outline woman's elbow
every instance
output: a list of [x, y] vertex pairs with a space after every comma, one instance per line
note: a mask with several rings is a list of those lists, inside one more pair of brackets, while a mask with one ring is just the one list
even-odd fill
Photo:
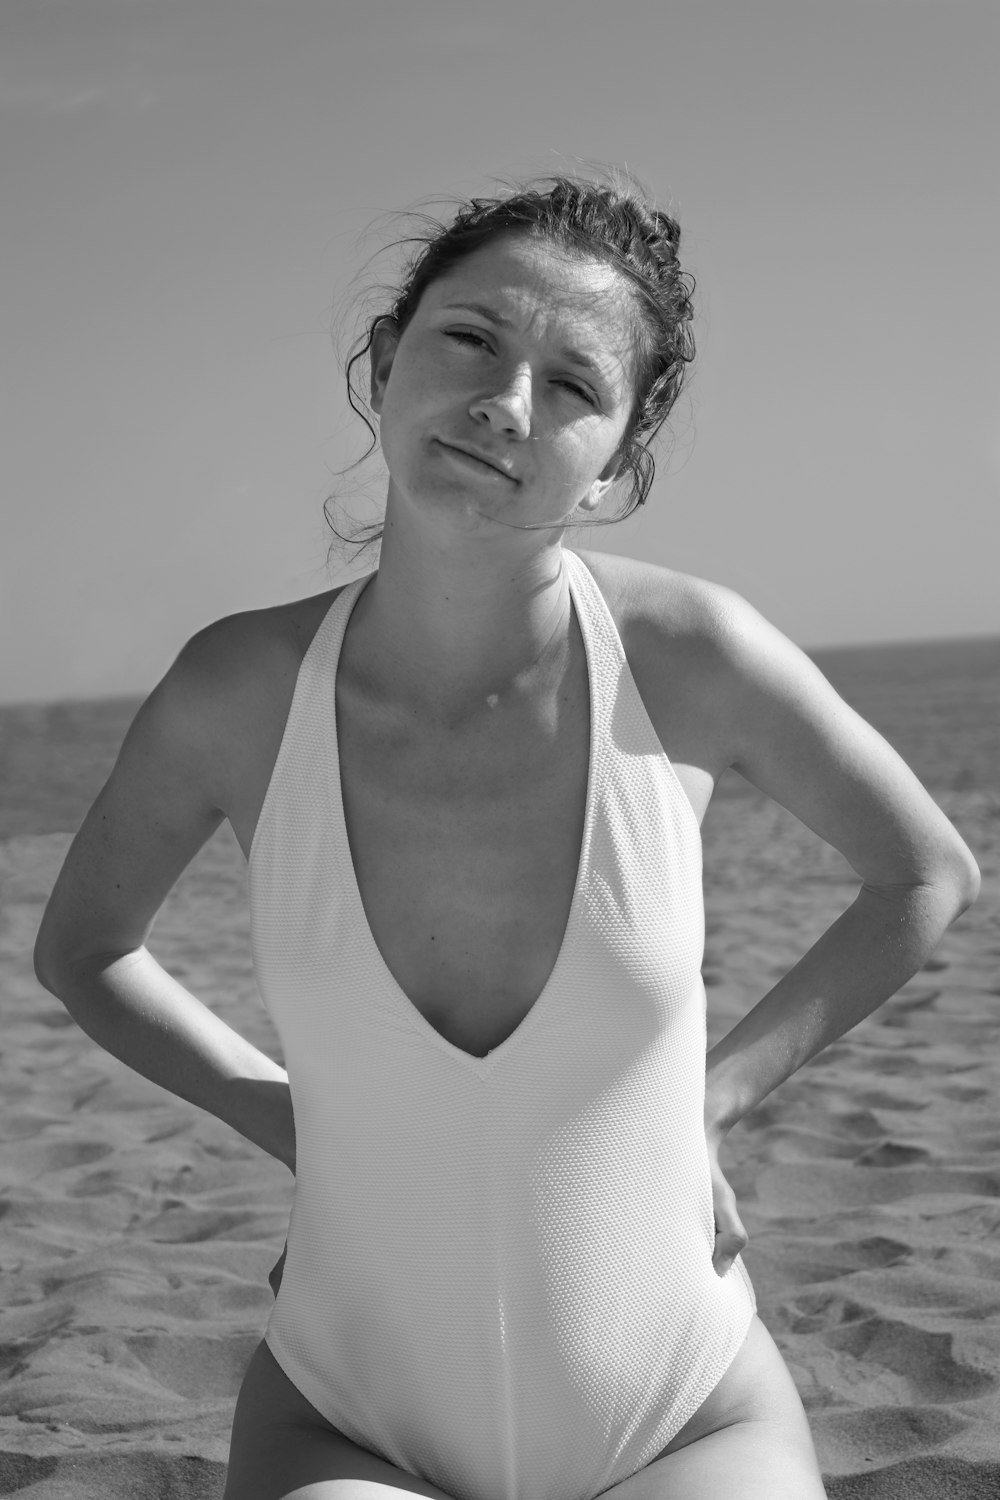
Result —
[[946, 893], [954, 909], [949, 921], [954, 921], [977, 900], [981, 886], [981, 874], [978, 864], [968, 846], [956, 835], [954, 842], [950, 844], [942, 859], [940, 874], [936, 882]]
[[67, 964], [67, 953], [58, 931], [46, 913], [36, 938], [33, 951], [33, 963], [35, 976], [44, 989], [61, 998], [60, 992], [65, 988]]
[[50, 902], [44, 914], [35, 941], [33, 952], [34, 973], [42, 987], [66, 1003], [81, 965], [86, 956], [87, 945], [81, 941], [80, 933], [74, 930], [74, 924], [62, 920], [54, 902]]
[[891, 901], [901, 900], [906, 904], [917, 901], [941, 934], [974, 903], [980, 892], [981, 878], [979, 866], [967, 846], [957, 833], [953, 837], [941, 840], [935, 848], [928, 850], [920, 861], [895, 880], [865, 881], [864, 888], [869, 892]]
[[964, 869], [964, 877], [960, 892], [960, 906], [956, 915], [960, 915], [977, 901], [981, 888], [981, 871], [971, 852], [965, 850], [968, 857]]

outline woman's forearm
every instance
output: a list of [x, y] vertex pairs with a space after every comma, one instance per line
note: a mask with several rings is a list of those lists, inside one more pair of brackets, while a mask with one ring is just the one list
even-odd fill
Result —
[[802, 958], [706, 1056], [706, 1129], [721, 1136], [813, 1056], [872, 1012], [920, 969], [948, 926], [970, 901], [950, 884], [883, 889], [864, 886], [855, 901]]
[[145, 1077], [221, 1119], [295, 1172], [295, 1131], [287, 1072], [237, 1033], [168, 974], [144, 947], [128, 953], [38, 964], [38, 979], [63, 1002], [80, 1027], [99, 1045]]

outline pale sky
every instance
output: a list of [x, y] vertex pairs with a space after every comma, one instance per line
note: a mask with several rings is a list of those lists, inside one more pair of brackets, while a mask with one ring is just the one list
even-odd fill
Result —
[[[599, 533], [600, 544], [729, 584], [804, 646], [1000, 632], [996, 563], [1000, 552], [1000, 204], [996, 166], [1000, 153], [1000, 5], [986, 0], [504, 0], [62, 0], [0, 0], [0, 144], [3, 203], [0, 701], [81, 697], [149, 688], [188, 636], [215, 617], [330, 587], [321, 503], [365, 436], [347, 410], [331, 327], [351, 314], [344, 294], [380, 238], [360, 235], [380, 216], [423, 199], [490, 191], [496, 180], [554, 172], [583, 159], [628, 165], [683, 222], [685, 260], [698, 280], [698, 365], [642, 518]], [[385, 479], [369, 464], [367, 489], [378, 497]]]

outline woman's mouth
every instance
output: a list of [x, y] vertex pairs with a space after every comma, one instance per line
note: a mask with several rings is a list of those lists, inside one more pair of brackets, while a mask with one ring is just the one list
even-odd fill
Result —
[[511, 484], [517, 484], [518, 480], [504, 468], [499, 460], [493, 460], [469, 448], [461, 447], [437, 439], [438, 444], [451, 459], [466, 470], [487, 477], [491, 476]]

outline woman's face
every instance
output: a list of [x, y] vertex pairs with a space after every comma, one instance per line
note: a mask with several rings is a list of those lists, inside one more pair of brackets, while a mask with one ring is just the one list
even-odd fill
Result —
[[507, 235], [486, 244], [428, 287], [401, 336], [388, 321], [378, 326], [372, 349], [372, 407], [381, 416], [381, 444], [390, 473], [390, 504], [413, 506], [469, 530], [491, 529], [497, 525], [562, 527], [576, 509], [592, 510], [614, 478], [633, 403], [633, 355], [637, 314], [629, 287], [613, 268], [522, 236]]

